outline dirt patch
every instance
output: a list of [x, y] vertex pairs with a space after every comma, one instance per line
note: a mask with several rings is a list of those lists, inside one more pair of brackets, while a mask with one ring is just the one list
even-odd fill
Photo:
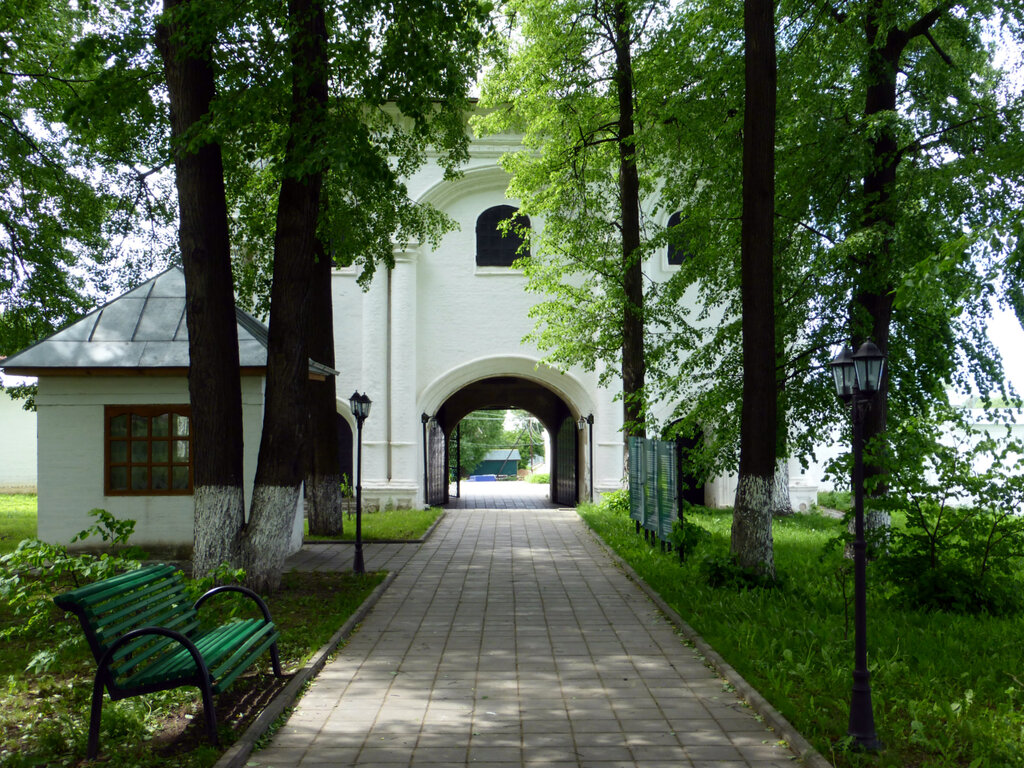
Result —
[[[214, 697], [214, 702], [219, 734], [224, 749], [238, 739], [274, 698], [288, 683], [294, 675], [288, 674], [280, 679], [269, 673], [257, 673], [239, 678], [229, 690]], [[209, 745], [201, 701], [198, 696], [195, 704], [182, 707], [168, 716], [161, 727], [153, 736], [152, 743], [154, 751], [167, 758], [189, 752], [201, 746]]]

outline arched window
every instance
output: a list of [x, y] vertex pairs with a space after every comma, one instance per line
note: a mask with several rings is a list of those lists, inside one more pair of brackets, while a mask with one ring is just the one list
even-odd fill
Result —
[[670, 238], [667, 250], [668, 265], [681, 266], [686, 260], [694, 258], [694, 255], [687, 246], [682, 244], [687, 240], [681, 233], [672, 234], [671, 230], [679, 225], [683, 220], [681, 213], [677, 211], [670, 216], [667, 226], [670, 231]]
[[530, 222], [527, 216], [519, 214], [517, 208], [507, 205], [499, 205], [487, 209], [478, 217], [476, 225], [476, 266], [493, 267], [497, 266], [510, 267], [518, 257], [529, 256], [529, 252], [518, 253], [520, 247], [523, 243], [523, 238], [514, 231], [503, 232], [500, 226], [501, 222], [511, 218], [515, 218], [515, 227], [530, 227]]

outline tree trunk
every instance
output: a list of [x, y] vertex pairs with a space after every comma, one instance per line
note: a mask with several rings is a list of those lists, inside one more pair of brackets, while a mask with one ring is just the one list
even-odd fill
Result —
[[326, 32], [322, 0], [289, 0], [288, 12], [291, 23], [292, 107], [276, 223], [264, 422], [250, 517], [243, 542], [243, 559], [248, 586], [259, 591], [274, 591], [280, 582], [304, 473], [304, 440], [308, 411], [308, 354], [305, 339], [316, 248], [316, 232], [323, 165], [309, 160], [317, 155], [327, 99]]
[[776, 468], [772, 491], [772, 501], [771, 510], [773, 518], [791, 516], [794, 512], [789, 490], [789, 480], [788, 459], [780, 456], [776, 461]]
[[[881, 41], [882, 30], [886, 29], [888, 9], [885, 0], [871, 0], [866, 10], [864, 31], [867, 43], [865, 117], [868, 124], [876, 122], [879, 126], [872, 139], [872, 165], [863, 180], [864, 208], [862, 223], [864, 229], [874, 231], [878, 245], [857, 261], [857, 283], [850, 309], [850, 320], [853, 349], [869, 338], [887, 355], [892, 311], [893, 290], [896, 268], [894, 261], [894, 234], [897, 223], [899, 202], [893, 197], [900, 159], [897, 135], [880, 116], [888, 112], [895, 114], [897, 107], [897, 78], [902, 55], [910, 41], [926, 33], [953, 4], [947, 1], [937, 4], [906, 29], [888, 28]], [[889, 379], [886, 375], [864, 419], [864, 440], [877, 456], [884, 457]], [[871, 500], [883, 498], [888, 492], [888, 471], [884, 462], [867, 460], [864, 466], [864, 480], [868, 508]], [[865, 531], [889, 527], [889, 515], [869, 508], [865, 516]]]
[[645, 436], [646, 409], [644, 399], [646, 369], [644, 349], [644, 302], [640, 221], [640, 189], [634, 142], [635, 133], [634, 116], [635, 112], [633, 74], [631, 55], [633, 27], [625, 2], [617, 0], [614, 5], [616, 76], [619, 133], [618, 131], [620, 203], [622, 234], [621, 254], [624, 289], [622, 363], [623, 387], [624, 436]]
[[[334, 377], [328, 377], [323, 381], [310, 380], [309, 385], [309, 461], [306, 471], [306, 488], [307, 514], [310, 534], [325, 536], [341, 536], [343, 532], [343, 516], [337, 430], [336, 381]], [[334, 368], [335, 360], [331, 282], [332, 263], [322, 244], [318, 241], [308, 329], [306, 336], [310, 358]]]
[[776, 79], [774, 4], [771, 0], [746, 0], [744, 7], [746, 96], [744, 117], [741, 255], [741, 277], [743, 376], [739, 475], [732, 527], [731, 550], [740, 565], [774, 578], [772, 514], [776, 466], [777, 381], [776, 374], [773, 260], [774, 226], [774, 154]]
[[[893, 233], [896, 222], [895, 204], [892, 197], [899, 161], [897, 140], [892, 130], [884, 127], [877, 131], [872, 142], [872, 165], [863, 180], [864, 206], [863, 226], [880, 234], [878, 245], [858, 263], [858, 277], [850, 312], [852, 342], [854, 351], [867, 339], [871, 339], [884, 354], [888, 354], [888, 341], [892, 310]], [[885, 112], [895, 112], [897, 101], [897, 69], [903, 46], [900, 37], [890, 35], [883, 46], [878, 45], [881, 21], [885, 10], [883, 0], [872, 0], [865, 18], [865, 33], [868, 43], [865, 115], [868, 121]], [[883, 438], [887, 422], [888, 377], [886, 377], [864, 420], [864, 439], [866, 446]], [[865, 462], [864, 477], [868, 498], [883, 497], [887, 491], [887, 470], [876, 462]]]
[[[238, 564], [239, 533], [244, 523], [242, 412], [237, 331], [223, 167], [219, 144], [210, 140], [193, 152], [186, 149], [183, 139], [207, 114], [215, 94], [214, 72], [209, 62], [215, 30], [201, 30], [173, 21], [190, 4], [190, 0], [164, 0], [164, 15], [157, 26], [157, 44], [163, 59], [168, 87], [179, 209], [179, 241], [186, 283], [186, 314], [190, 354], [189, 387], [192, 419], [194, 531], [193, 572], [205, 576], [222, 563]], [[198, 46], [192, 38], [202, 36]]]

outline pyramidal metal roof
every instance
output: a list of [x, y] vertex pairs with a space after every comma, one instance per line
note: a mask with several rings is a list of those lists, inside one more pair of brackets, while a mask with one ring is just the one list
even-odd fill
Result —
[[[2, 366], [10, 374], [35, 375], [54, 369], [187, 369], [190, 363], [185, 307], [185, 279], [180, 267], [172, 267], [48, 337], [4, 360]], [[267, 361], [268, 330], [265, 324], [236, 306], [240, 367], [245, 368], [265, 368]], [[338, 375], [336, 370], [310, 360], [310, 372], [320, 375]]]

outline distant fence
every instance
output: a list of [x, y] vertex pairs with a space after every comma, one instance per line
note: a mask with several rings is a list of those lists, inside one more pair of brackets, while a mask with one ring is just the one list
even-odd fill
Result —
[[638, 533], [642, 528], [648, 538], [656, 537], [662, 542], [669, 542], [673, 525], [679, 514], [678, 487], [677, 447], [675, 442], [635, 437], [628, 437], [629, 471], [630, 517], [636, 522]]

